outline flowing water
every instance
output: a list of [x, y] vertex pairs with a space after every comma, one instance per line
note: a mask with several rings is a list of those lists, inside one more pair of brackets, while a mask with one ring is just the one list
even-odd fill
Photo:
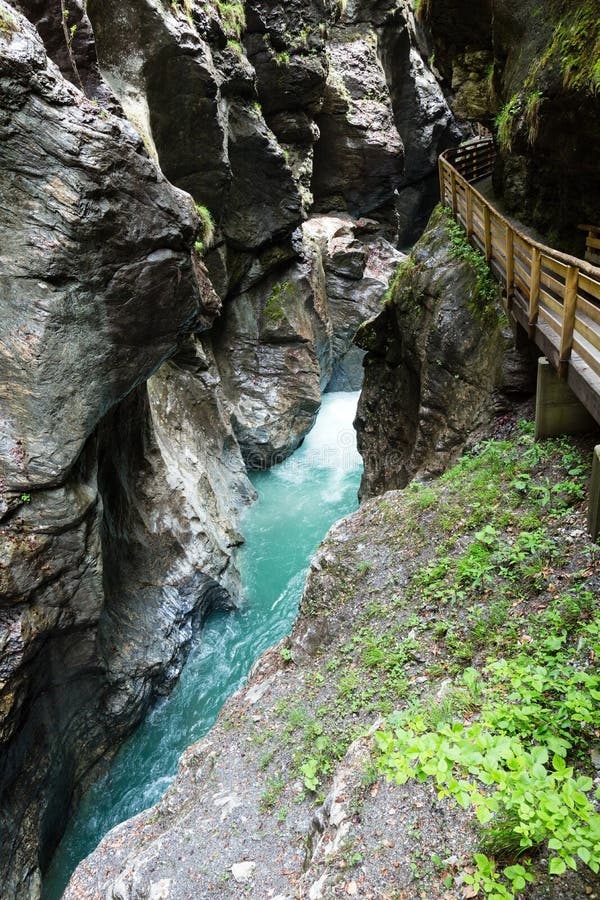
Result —
[[225, 700], [241, 685], [257, 657], [291, 631], [310, 558], [332, 523], [357, 507], [356, 497], [362, 467], [352, 425], [359, 393], [334, 393], [325, 395], [317, 421], [301, 448], [287, 461], [276, 468], [251, 476], [260, 498], [245, 514], [241, 527], [247, 539], [238, 557], [245, 601], [241, 610], [235, 613], [217, 613], [210, 616], [172, 694], [153, 709], [138, 730], [121, 746], [106, 775], [97, 781], [85, 795], [62, 840], [45, 879], [43, 900], [58, 900], [76, 864], [90, 853], [110, 828], [154, 804], [171, 784], [182, 750], [208, 732]]

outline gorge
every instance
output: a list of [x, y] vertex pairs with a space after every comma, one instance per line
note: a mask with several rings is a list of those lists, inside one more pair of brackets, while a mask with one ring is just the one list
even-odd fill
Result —
[[[125, 823], [77, 871], [64, 896], [133, 897], [388, 895], [394, 881], [360, 887], [360, 879], [336, 877], [319, 836], [345, 822], [339, 851], [354, 813], [335, 821], [336, 794], [357, 795], [366, 732], [406, 698], [406, 686], [433, 682], [434, 652], [398, 598], [414, 575], [413, 550], [426, 568], [437, 543], [445, 544], [437, 491], [421, 481], [442, 475], [485, 437], [534, 453], [518, 420], [535, 390], [536, 352], [524, 339], [516, 342], [500, 306], [500, 289], [467, 251], [448, 210], [438, 209], [438, 154], [491, 128], [498, 148], [492, 188], [524, 226], [535, 228], [549, 244], [582, 257], [584, 236], [576, 227], [599, 221], [599, 10], [595, 0], [0, 0], [0, 776], [1, 897], [35, 898], [68, 819], [86, 790], [157, 701], [175, 688], [189, 652], [202, 655], [204, 619], [214, 611], [227, 630], [243, 613], [248, 554], [260, 557], [249, 515], [261, 520], [255, 492], [286, 476], [319, 439], [319, 423], [362, 388], [355, 424], [364, 465], [360, 510], [335, 527], [311, 567], [293, 636], [262, 659], [207, 736], [192, 729], [178, 776], [155, 808]], [[578, 538], [585, 487], [547, 491], [565, 517], [529, 527], [545, 572], [586, 573], [576, 582], [587, 622], [599, 588], [594, 548]], [[320, 486], [319, 466], [297, 489], [317, 527], [304, 549], [298, 539], [293, 602], [303, 593], [299, 574], [330, 522], [354, 508], [353, 482], [330, 509]], [[336, 703], [378, 677], [382, 685], [355, 707], [332, 716], [334, 663], [352, 645], [357, 669], [344, 671]], [[455, 812], [444, 810], [423, 843], [441, 856], [461, 858], [474, 839], [462, 821], [451, 839], [459, 844], [441, 855], [442, 834]], [[562, 461], [577, 450], [556, 449], [512, 479], [580, 478]], [[290, 631], [294, 614], [269, 609], [265, 642], [256, 638], [252, 660]], [[491, 509], [488, 525], [497, 561], [505, 529], [489, 496], [464, 502]], [[188, 875], [185, 841], [212, 848], [205, 868]], [[564, 897], [587, 896], [587, 875], [567, 875]], [[297, 760], [286, 741], [301, 726], [309, 749]], [[348, 849], [340, 873], [378, 854]], [[575, 555], [557, 563], [549, 545], [566, 543]], [[449, 896], [470, 896], [453, 870]], [[330, 735], [323, 723], [340, 715], [347, 727]], [[305, 532], [292, 503], [289, 528]], [[411, 850], [404, 845], [397, 865], [408, 870]], [[487, 527], [472, 508], [472, 530]]]

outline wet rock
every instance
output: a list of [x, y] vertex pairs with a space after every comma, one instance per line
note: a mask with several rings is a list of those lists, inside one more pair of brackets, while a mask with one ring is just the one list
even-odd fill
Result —
[[[435, 62], [451, 92], [453, 108], [459, 114], [482, 123], [497, 134], [498, 159], [494, 179], [498, 195], [502, 195], [510, 213], [545, 236], [548, 244], [583, 258], [585, 239], [577, 224], [597, 221], [600, 207], [600, 179], [596, 163], [600, 140], [594, 124], [599, 116], [600, 100], [592, 65], [598, 54], [597, 3], [580, 0], [543, 9], [533, 0], [516, 5], [508, 0], [473, 4], [465, 0], [433, 0], [427, 5], [424, 23], [433, 39]], [[565, 180], [564, 171], [577, 172], [577, 179]], [[580, 108], [586, 108], [586, 116], [577, 115]]]
[[[253, 496], [228, 418], [209, 346], [199, 350], [189, 332], [206, 330], [221, 306], [196, 257], [190, 253], [198, 225], [191, 198], [169, 184], [149, 157], [143, 142], [128, 122], [86, 99], [48, 60], [43, 44], [27, 21], [0, 2], [1, 188], [4, 208], [0, 219], [3, 301], [0, 377], [3, 398], [1, 438], [0, 643], [2, 650], [0, 704], [2, 885], [11, 897], [37, 896], [43, 867], [61, 833], [77, 785], [138, 721], [154, 695], [168, 689], [177, 677], [195, 628], [213, 604], [229, 605], [236, 594], [236, 576], [228, 561], [241, 538], [235, 524], [239, 508]], [[169, 356], [174, 362], [158, 370]]]
[[251, 468], [264, 468], [284, 459], [297, 447], [314, 422], [320, 403], [321, 372], [317, 352], [317, 329], [326, 330], [316, 307], [307, 263], [300, 263], [262, 281], [228, 302], [215, 344], [216, 357], [229, 404], [234, 429], [247, 465]]

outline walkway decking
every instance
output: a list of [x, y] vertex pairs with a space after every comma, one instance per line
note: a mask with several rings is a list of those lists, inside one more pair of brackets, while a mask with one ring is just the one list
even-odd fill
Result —
[[453, 215], [464, 227], [470, 242], [483, 252], [491, 269], [504, 287], [507, 313], [523, 327], [596, 421], [600, 424], [600, 268], [545, 246], [526, 234], [504, 216], [473, 186], [491, 174], [496, 156], [492, 139], [474, 141], [443, 153], [439, 161], [441, 202], [452, 208]]

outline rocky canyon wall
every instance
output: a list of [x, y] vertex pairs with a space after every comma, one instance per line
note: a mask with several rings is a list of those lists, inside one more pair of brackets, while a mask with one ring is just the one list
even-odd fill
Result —
[[290, 454], [313, 423], [322, 390], [359, 387], [363, 352], [351, 344], [356, 326], [377, 312], [400, 253], [430, 211], [436, 154], [460, 135], [440, 89], [418, 54], [413, 18], [407, 3], [348, 3], [344, 9], [328, 2], [169, 3], [153, 0], [120, 3], [71, 0], [0, 2], [0, 280], [2, 291], [0, 478], [0, 706], [2, 890], [14, 897], [37, 897], [41, 876], [73, 800], [98, 760], [111, 754], [157, 693], [167, 691], [177, 677], [195, 628], [209, 607], [234, 603], [239, 586], [230, 555], [241, 540], [237, 513], [254, 496], [245, 467], [264, 467]]
[[490, 0], [475, 4], [465, 0], [428, 0], [420, 5], [420, 19], [431, 40], [430, 57], [458, 116], [482, 123], [495, 132], [500, 156], [494, 183], [511, 213], [525, 223], [535, 226], [551, 245], [583, 257], [586, 237], [578, 228], [579, 224], [597, 224], [600, 217], [600, 175], [597, 163], [599, 148], [597, 123], [600, 112], [600, 11], [596, 0], [530, 0], [517, 4], [504, 0]]

